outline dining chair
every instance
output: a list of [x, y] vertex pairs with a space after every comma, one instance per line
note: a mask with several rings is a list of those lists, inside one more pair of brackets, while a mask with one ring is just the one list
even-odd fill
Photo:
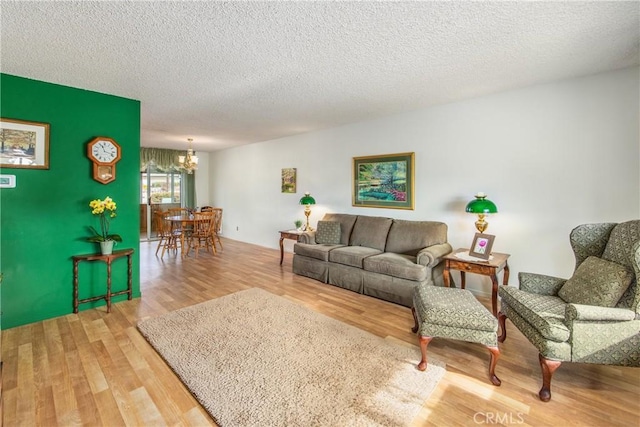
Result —
[[215, 249], [215, 245], [216, 241], [220, 246], [220, 249], [223, 249], [222, 243], [220, 238], [221, 230], [222, 219], [223, 209], [221, 208], [211, 208], [215, 216], [212, 236], [214, 249]]
[[166, 219], [170, 215], [168, 211], [158, 211], [154, 213], [155, 217], [154, 217], [159, 239], [158, 245], [156, 251], [156, 257], [158, 254], [158, 250], [162, 247], [161, 259], [163, 257], [166, 250], [173, 250], [177, 253], [180, 241], [180, 231], [172, 229], [172, 223]]
[[200, 208], [200, 212], [209, 212], [213, 211], [214, 208], [211, 206], [204, 206]]
[[193, 248], [197, 259], [200, 248], [205, 248], [208, 252], [217, 253], [213, 237], [215, 216], [213, 212], [198, 212], [194, 214], [194, 223], [193, 228], [187, 240], [188, 243], [186, 252], [187, 256]]

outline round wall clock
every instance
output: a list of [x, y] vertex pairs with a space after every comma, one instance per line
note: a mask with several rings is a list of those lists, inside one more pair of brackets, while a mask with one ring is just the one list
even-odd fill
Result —
[[121, 148], [113, 139], [106, 137], [96, 137], [88, 144], [87, 151], [88, 158], [93, 162], [93, 178], [97, 181], [106, 184], [116, 179], [116, 162], [120, 160], [121, 156]]

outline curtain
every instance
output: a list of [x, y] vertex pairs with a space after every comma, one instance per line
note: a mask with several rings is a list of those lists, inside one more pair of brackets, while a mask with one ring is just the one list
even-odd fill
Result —
[[191, 174], [185, 173], [183, 172], [181, 175], [181, 179], [183, 184], [182, 189], [183, 193], [181, 196], [181, 200], [183, 200], [183, 207], [196, 208], [195, 179], [196, 171]]
[[186, 151], [157, 148], [140, 147], [140, 171], [146, 171], [150, 163], [152, 163], [160, 170], [165, 172], [172, 171], [180, 171], [180, 166], [178, 162], [178, 155], [186, 156]]
[[186, 156], [186, 151], [157, 148], [140, 147], [140, 168], [141, 172], [147, 171], [148, 167], [152, 165], [159, 170], [163, 172], [181, 172], [182, 191], [181, 198], [181, 206], [186, 207], [195, 208], [196, 199], [195, 188], [195, 173], [189, 174], [183, 171], [180, 166], [178, 160], [178, 155]]

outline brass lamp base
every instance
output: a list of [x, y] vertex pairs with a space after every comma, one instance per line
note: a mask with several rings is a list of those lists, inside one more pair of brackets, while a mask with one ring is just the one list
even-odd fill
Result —
[[478, 218], [479, 218], [475, 223], [475, 225], [477, 229], [480, 233], [484, 233], [484, 232], [488, 227], [488, 222], [485, 221], [485, 214], [478, 214]]
[[311, 213], [311, 211], [309, 205], [306, 205], [304, 213], [306, 217], [306, 224], [302, 229], [302, 231], [314, 231], [314, 229], [310, 226], [309, 221], [309, 217]]

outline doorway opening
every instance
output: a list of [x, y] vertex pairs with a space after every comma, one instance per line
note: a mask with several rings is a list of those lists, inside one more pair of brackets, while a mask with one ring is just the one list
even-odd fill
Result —
[[140, 218], [140, 241], [157, 240], [157, 228], [153, 220], [155, 212], [164, 211], [174, 207], [181, 207], [181, 196], [183, 189], [183, 181], [181, 173], [177, 171], [161, 171], [150, 163], [146, 171], [141, 172], [141, 179]]

